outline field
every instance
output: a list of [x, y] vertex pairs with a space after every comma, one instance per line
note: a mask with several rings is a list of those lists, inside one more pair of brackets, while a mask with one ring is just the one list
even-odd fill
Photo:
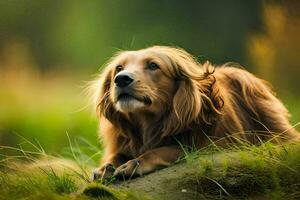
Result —
[[[76, 199], [80, 200], [87, 199], [114, 199], [118, 200], [133, 199], [253, 199], [299, 199], [300, 166], [299, 162], [300, 156], [300, 143], [278, 146], [268, 143], [263, 144], [258, 147], [245, 144], [240, 144], [228, 149], [221, 149], [213, 145], [200, 151], [186, 152], [185, 157], [170, 167], [142, 177], [124, 182], [111, 179], [107, 182], [92, 182], [90, 178], [91, 166], [84, 157], [79, 157], [78, 150], [70, 144], [70, 148], [73, 156], [72, 160], [48, 155], [35, 144], [31, 144], [37, 150], [32, 152], [20, 149], [26, 162], [17, 162], [16, 157], [6, 156], [6, 160], [2, 160], [2, 169], [0, 175], [0, 199]], [[39, 159], [35, 158], [38, 154]]]
[[[54, 72], [50, 73], [46, 76], [38, 75], [35, 73], [26, 71], [22, 72], [16, 71], [10, 72], [1, 72], [2, 76], [0, 80], [0, 145], [17, 147], [21, 145], [25, 147], [24, 138], [30, 141], [38, 141], [43, 148], [47, 150], [47, 153], [57, 153], [62, 154], [68, 147], [68, 135], [78, 143], [88, 143], [101, 149], [101, 142], [98, 138], [98, 125], [95, 110], [89, 99], [89, 95], [84, 92], [88, 81], [94, 78], [92, 75], [77, 75], [59, 72]], [[289, 110], [292, 116], [291, 123], [295, 125], [300, 119], [300, 104], [297, 97], [284, 94], [277, 94], [281, 98]], [[29, 144], [26, 148], [32, 148]]]
[[243, 143], [228, 149], [222, 149], [212, 145], [207, 148], [195, 151], [186, 151], [185, 156], [174, 165], [143, 177], [124, 182], [118, 182], [113, 179], [104, 182], [92, 183], [91, 178], [92, 169], [98, 166], [103, 150], [102, 142], [98, 135], [98, 120], [93, 106], [85, 89], [87, 84], [110, 57], [119, 50], [134, 50], [156, 45], [178, 46], [183, 48], [195, 56], [199, 62], [209, 61], [216, 64], [231, 62], [240, 63], [247, 70], [272, 83], [277, 94], [291, 113], [291, 122], [300, 133], [299, 53], [300, 49], [300, 1], [221, 1], [217, 3], [213, 1], [145, 1], [133, 0], [129, 2], [120, 0], [110, 1], [91, 1], [87, 2], [64, 0], [23, 1], [11, 0], [0, 2], [0, 35], [0, 200], [19, 199], [41, 199], [50, 200], [79, 199], [114, 199], [118, 200], [133, 199], [258, 199], [300, 199], [300, 144], [288, 144], [275, 146], [269, 143], [253, 146]]
[[[6, 77], [1, 85], [1, 114], [0, 118], [1, 126], [1, 169], [0, 183], [1, 199], [89, 199], [95, 197], [99, 199], [140, 199], [163, 198], [181, 199], [185, 196], [189, 199], [238, 199], [242, 198], [259, 199], [264, 198], [281, 199], [288, 195], [290, 200], [299, 198], [300, 166], [298, 162], [300, 153], [300, 148], [299, 144], [277, 147], [270, 144], [266, 144], [259, 147], [244, 145], [228, 150], [213, 148], [195, 152], [187, 152], [185, 158], [172, 167], [150, 175], [141, 179], [133, 180], [128, 183], [119, 185], [120, 189], [111, 185], [105, 186], [100, 183], [91, 183], [91, 171], [96, 165], [102, 154], [101, 142], [97, 135], [97, 119], [84, 91], [84, 78], [79, 78], [65, 74], [60, 76], [35, 77], [31, 74], [26, 78], [18, 79], [16, 74]], [[293, 115], [292, 122], [295, 124], [300, 121], [299, 103], [292, 97], [284, 96], [284, 101]], [[168, 182], [173, 182], [166, 187], [161, 184]], [[163, 192], [158, 188], [164, 188]], [[90, 80], [89, 76], [85, 80]]]
[[87, 81], [91, 79], [90, 77], [80, 78], [73, 76], [59, 73], [51, 75], [47, 75], [47, 77], [35, 76], [31, 73], [24, 73], [20, 74], [14, 73], [7, 73], [1, 81], [0, 92], [0, 145], [17, 147], [22, 146], [30, 149], [33, 147], [24, 143], [24, 137], [30, 141], [38, 141], [40, 145], [50, 153], [64, 153], [65, 149], [68, 145], [68, 135], [77, 141], [85, 143], [88, 141], [94, 146], [100, 147], [100, 143], [98, 140], [96, 115], [88, 100], [88, 96], [84, 92], [84, 87]]

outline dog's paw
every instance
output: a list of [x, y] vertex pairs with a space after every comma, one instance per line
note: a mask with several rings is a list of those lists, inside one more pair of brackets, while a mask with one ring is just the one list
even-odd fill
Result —
[[108, 163], [109, 164], [106, 164], [100, 167], [95, 169], [93, 172], [92, 178], [94, 181], [97, 180], [104, 180], [109, 178], [113, 176], [115, 169], [115, 168], [112, 164]]
[[126, 163], [118, 167], [115, 171], [113, 175], [117, 178], [122, 179], [122, 178], [125, 179], [131, 178], [137, 176], [141, 176], [142, 174], [140, 168], [140, 162], [136, 159], [132, 159], [134, 160], [130, 160]]

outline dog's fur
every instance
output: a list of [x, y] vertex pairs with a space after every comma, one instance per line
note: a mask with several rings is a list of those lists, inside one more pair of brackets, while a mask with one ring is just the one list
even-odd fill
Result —
[[[298, 139], [298, 134], [288, 121], [289, 115], [287, 110], [281, 102], [275, 96], [267, 82], [254, 76], [236, 64], [229, 63], [216, 67], [207, 62], [202, 65], [188, 53], [182, 49], [162, 46], [155, 46], [137, 51], [124, 51], [119, 53], [107, 64], [96, 83], [97, 87], [96, 109], [100, 119], [101, 134], [105, 145], [105, 151], [100, 168], [95, 170], [95, 178], [102, 177], [109, 177], [113, 172], [115, 176], [124, 176], [141, 175], [169, 165], [178, 159], [182, 153], [181, 145], [191, 147], [201, 148], [207, 145], [212, 141], [219, 145], [227, 145], [238, 140], [256, 144], [262, 141], [271, 140], [278, 142], [283, 140]], [[121, 102], [118, 97], [117, 87], [114, 82], [116, 75], [123, 69], [133, 74], [135, 79], [130, 89], [134, 98]], [[159, 68], [150, 69], [147, 65], [154, 62]]]

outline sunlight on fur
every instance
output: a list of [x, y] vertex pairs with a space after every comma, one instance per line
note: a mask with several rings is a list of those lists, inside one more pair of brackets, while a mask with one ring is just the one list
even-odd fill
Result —
[[239, 141], [246, 141], [252, 144], [260, 144], [264, 141], [271, 141], [278, 143], [299, 139], [299, 134], [289, 122], [289, 114], [287, 110], [272, 90], [270, 84], [243, 69], [238, 63], [227, 63], [217, 67], [207, 62], [201, 64], [191, 55], [183, 49], [163, 46], [155, 46], [136, 51], [123, 51], [116, 54], [104, 68], [99, 77], [93, 83], [96, 90], [92, 91], [95, 101], [97, 114], [100, 120], [100, 128], [105, 147], [105, 153], [101, 162], [101, 167], [95, 170], [94, 179], [113, 176], [126, 178], [145, 174], [174, 163], [183, 153], [182, 149], [179, 144], [200, 149], [213, 142], [220, 146], [229, 146]]

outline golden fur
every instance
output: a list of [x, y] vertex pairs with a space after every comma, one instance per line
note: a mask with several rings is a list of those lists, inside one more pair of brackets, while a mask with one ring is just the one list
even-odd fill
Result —
[[[137, 51], [124, 51], [117, 54], [105, 67], [96, 83], [98, 87], [96, 94], [96, 106], [100, 121], [101, 134], [105, 145], [105, 154], [100, 168], [94, 171], [95, 178], [105, 178], [112, 175], [129, 177], [135, 175], [141, 175], [171, 164], [181, 155], [182, 151], [179, 144], [189, 147], [195, 147], [199, 149], [207, 145], [212, 141], [219, 145], [227, 145], [236, 140], [242, 140], [255, 144], [265, 140], [273, 140], [277, 142], [282, 140], [297, 139], [298, 134], [288, 121], [289, 114], [286, 108], [275, 96], [267, 82], [254, 76], [236, 64], [229, 63], [216, 67], [207, 62], [202, 65], [192, 56], [183, 49], [161, 46], [155, 46]], [[135, 99], [118, 102], [117, 88], [114, 82], [116, 75], [123, 70], [134, 75], [134, 83], [129, 87]], [[147, 67], [150, 63], [155, 63], [154, 69]]]

